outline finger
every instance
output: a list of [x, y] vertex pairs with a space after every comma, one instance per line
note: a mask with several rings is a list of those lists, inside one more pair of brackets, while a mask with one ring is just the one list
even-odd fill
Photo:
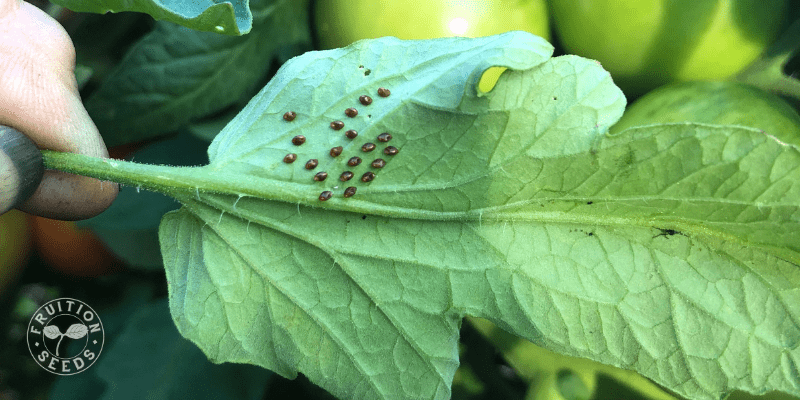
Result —
[[[70, 38], [57, 22], [32, 5], [11, 0], [0, 0], [0, 20], [0, 111], [0, 123], [17, 129], [32, 139], [38, 147], [99, 157], [108, 157], [107, 151], [100, 135], [81, 102], [74, 75], [75, 54]], [[74, 220], [88, 218], [102, 212], [116, 198], [117, 186], [110, 183], [55, 171], [46, 171], [40, 185], [29, 200], [17, 207], [24, 211], [51, 218]]]
[[24, 201], [30, 198], [41, 182], [44, 170], [40, 151], [36, 147], [31, 140], [18, 131], [4, 126], [0, 126], [0, 215], [19, 205]]

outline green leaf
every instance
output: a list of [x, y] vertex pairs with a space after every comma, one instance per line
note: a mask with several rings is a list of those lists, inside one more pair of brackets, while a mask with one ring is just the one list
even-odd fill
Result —
[[[209, 148], [210, 165], [196, 168], [145, 166], [45, 153], [46, 165], [57, 168], [67, 158], [84, 162], [69, 172], [95, 171], [97, 176], [138, 183], [174, 195], [185, 207], [164, 216], [159, 233], [167, 273], [172, 316], [181, 333], [198, 345], [213, 361], [251, 362], [292, 378], [298, 371], [340, 398], [447, 398], [457, 362], [458, 328], [464, 315], [478, 316], [550, 350], [636, 371], [689, 399], [718, 399], [735, 389], [753, 392], [776, 390], [799, 395], [800, 321], [800, 150], [754, 128], [683, 123], [637, 127], [610, 136], [606, 132], [622, 113], [626, 99], [597, 62], [571, 56], [551, 58], [552, 46], [522, 31], [484, 38], [402, 41], [392, 38], [363, 41], [343, 49], [307, 53], [286, 63], [266, 88], [217, 136]], [[475, 90], [482, 72], [492, 65], [510, 68], [487, 95]], [[347, 169], [357, 177], [345, 183], [337, 179]], [[394, 135], [388, 144], [375, 140], [383, 131]], [[379, 156], [387, 161], [383, 169], [369, 166]], [[365, 172], [377, 173], [370, 183], [357, 179]], [[287, 152], [299, 155], [295, 163], [282, 162]], [[356, 167], [346, 165], [354, 155], [365, 160]], [[358, 189], [353, 197], [343, 197], [346, 185]], [[371, 94], [372, 105], [362, 105], [358, 96]], [[350, 140], [342, 132], [356, 128], [359, 137]], [[400, 150], [396, 155], [382, 155], [389, 144]], [[320, 163], [313, 171], [303, 167], [310, 158]], [[298, 133], [307, 137], [302, 146], [291, 143]], [[346, 122], [343, 131], [330, 128], [334, 120]], [[291, 123], [281, 117], [289, 110], [298, 114]], [[380, 86], [392, 90], [388, 98], [377, 95]], [[366, 142], [378, 143], [375, 151], [362, 151]], [[338, 158], [329, 155], [334, 146], [344, 147]], [[314, 181], [316, 172], [328, 172], [327, 180]], [[317, 200], [323, 191], [333, 192], [329, 201]], [[359, 109], [356, 117], [344, 116], [350, 106]]]
[[187, 130], [196, 137], [208, 143], [210, 143], [235, 116], [241, 111], [242, 107], [235, 107], [228, 110], [214, 115], [195, 122], [187, 126]]
[[[480, 39], [450, 39], [405, 42], [390, 38], [361, 42], [341, 50], [309, 53], [287, 63], [270, 84], [219, 134], [209, 149], [211, 164], [191, 173], [207, 181], [194, 190], [175, 194], [185, 207], [163, 219], [160, 235], [168, 275], [173, 317], [182, 334], [198, 344], [212, 360], [256, 363], [291, 378], [297, 370], [341, 398], [446, 398], [457, 362], [456, 338], [463, 315], [480, 316], [545, 348], [636, 371], [688, 398], [716, 399], [733, 390], [798, 392], [800, 247], [796, 233], [800, 229], [800, 151], [750, 128], [693, 124], [659, 125], [628, 130], [612, 136], [603, 134], [621, 115], [626, 100], [607, 74], [594, 61], [568, 56], [546, 60], [551, 48], [530, 35], [515, 33]], [[489, 95], [479, 95], [474, 87], [481, 72], [491, 65], [512, 67]], [[388, 162], [371, 183], [338, 181], [341, 171], [351, 168], [357, 177], [368, 170], [371, 158], [384, 156]], [[388, 131], [400, 153], [394, 156], [362, 152], [361, 145]], [[360, 134], [352, 141], [328, 125], [339, 118]], [[340, 157], [332, 158], [327, 151], [338, 144], [346, 148]], [[353, 155], [366, 161], [353, 169], [344, 163]], [[298, 161], [289, 165], [281, 160], [287, 152], [298, 153]], [[308, 137], [304, 145], [294, 146], [290, 139], [299, 133]], [[328, 171], [329, 179], [316, 183], [312, 178], [317, 171]], [[353, 198], [341, 197], [348, 184], [359, 189]], [[335, 193], [326, 203], [316, 199], [323, 189]], [[370, 107], [358, 104], [362, 94], [374, 95]], [[343, 116], [348, 106], [360, 109], [356, 119]], [[306, 159], [321, 160], [314, 171], [304, 169]], [[392, 89], [388, 98], [375, 95], [378, 86]], [[283, 112], [296, 111], [295, 121], [283, 121]]]
[[254, 20], [253, 32], [245, 36], [233, 37], [198, 31], [164, 22], [158, 23], [153, 31], [135, 45], [115, 71], [111, 73], [87, 103], [86, 107], [109, 146], [139, 141], [171, 132], [200, 117], [216, 112], [252, 95], [254, 87], [266, 78], [272, 60], [281, 56], [285, 48], [297, 49], [296, 44], [310, 44], [310, 35], [307, 23], [307, 1], [271, 0], [259, 0], [252, 3]]
[[142, 307], [131, 316], [125, 328], [98, 362], [96, 374], [108, 385], [101, 399], [169, 399], [180, 398], [203, 399], [242, 399], [257, 400], [263, 398], [267, 383], [271, 376], [269, 372], [252, 366], [235, 364], [215, 365], [209, 362], [196, 346], [179, 335], [170, 317], [166, 299]]
[[110, 12], [115, 13], [128, 11], [145, 13], [150, 15], [157, 20], [163, 20], [187, 27], [193, 30], [220, 33], [230, 35], [243, 35], [251, 31], [253, 23], [253, 16], [249, 8], [249, 0], [237, 0], [204, 2], [169, 0], [162, 1], [156, 0], [100, 0], [55, 0], [54, 3], [77, 12], [86, 12], [104, 14]]

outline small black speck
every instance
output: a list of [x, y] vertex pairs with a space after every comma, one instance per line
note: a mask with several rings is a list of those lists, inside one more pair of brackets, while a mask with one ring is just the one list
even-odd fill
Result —
[[555, 96], [554, 95], [553, 100], [557, 100], [557, 97]]
[[590, 205], [594, 204], [593, 203], [593, 201], [589, 201], [585, 204]]
[[366, 76], [370, 75], [371, 71], [370, 69], [366, 69], [364, 72], [364, 76]]
[[663, 236], [666, 238], [677, 234], [679, 235], [683, 235], [683, 233], [679, 231], [672, 229], [655, 228], [660, 231], [660, 233], [656, 235], [653, 236], [653, 238], [660, 237], [658, 236]]
[[595, 234], [592, 232], [587, 232], [587, 236], [592, 236]]
[[368, 217], [366, 215], [362, 215], [361, 219], [364, 220]]

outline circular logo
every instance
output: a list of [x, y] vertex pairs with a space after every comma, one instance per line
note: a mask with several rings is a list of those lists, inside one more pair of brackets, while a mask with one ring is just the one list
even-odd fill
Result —
[[34, 313], [30, 321], [27, 332], [27, 338], [28, 346], [32, 356], [41, 367], [50, 372], [60, 375], [72, 375], [84, 371], [94, 364], [103, 348], [104, 336], [103, 325], [95, 311], [82, 301], [69, 298], [59, 298], [45, 304]]

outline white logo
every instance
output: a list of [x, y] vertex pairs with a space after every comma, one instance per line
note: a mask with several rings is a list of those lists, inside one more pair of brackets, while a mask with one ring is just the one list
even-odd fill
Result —
[[[28, 346], [32, 356], [41, 367], [50, 372], [60, 375], [73, 375], [88, 369], [97, 359], [102, 350], [104, 339], [103, 325], [99, 317], [91, 307], [81, 301], [69, 298], [61, 298], [50, 301], [38, 309], [32, 317], [27, 330], [27, 336]], [[79, 342], [78, 346], [68, 346], [73, 342]]]

